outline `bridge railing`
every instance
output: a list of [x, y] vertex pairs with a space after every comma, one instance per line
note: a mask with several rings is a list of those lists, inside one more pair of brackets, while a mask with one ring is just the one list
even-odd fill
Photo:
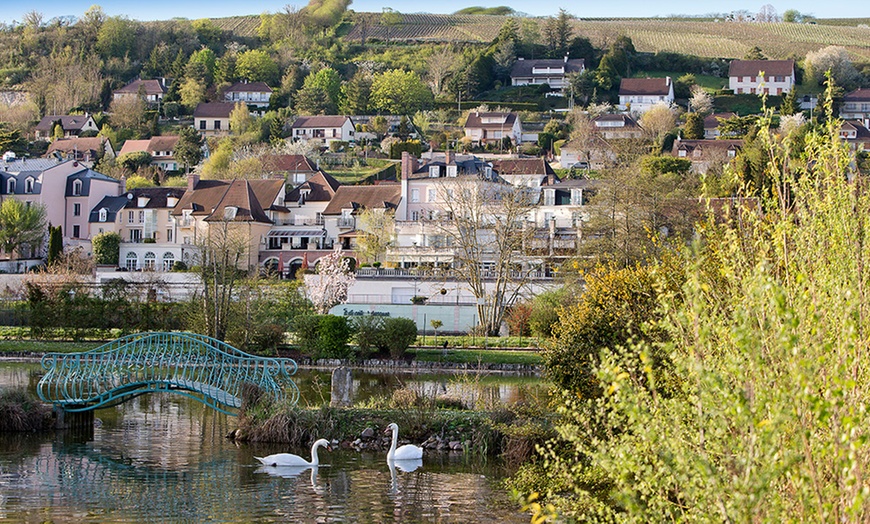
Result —
[[279, 401], [298, 402], [299, 390], [290, 378], [297, 370], [295, 360], [261, 357], [245, 353], [221, 341], [202, 335], [190, 333], [140, 333], [126, 336], [89, 351], [81, 353], [46, 353], [41, 362], [46, 372], [36, 388], [41, 399], [61, 406], [68, 411], [82, 411], [111, 406], [148, 392], [172, 391], [190, 396], [220, 411], [228, 412], [224, 408], [240, 408], [245, 387], [255, 387]]

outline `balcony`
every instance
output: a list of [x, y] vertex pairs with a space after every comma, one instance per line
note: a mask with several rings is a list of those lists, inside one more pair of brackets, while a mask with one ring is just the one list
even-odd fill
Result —
[[338, 219], [337, 226], [343, 229], [351, 229], [355, 227], [355, 218], [351, 217], [343, 217]]

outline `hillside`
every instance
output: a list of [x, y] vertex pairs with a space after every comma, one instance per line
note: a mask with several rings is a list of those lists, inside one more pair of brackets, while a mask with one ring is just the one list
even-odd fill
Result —
[[[807, 53], [828, 45], [838, 45], [847, 48], [858, 61], [870, 61], [870, 28], [857, 25], [867, 20], [848, 19], [820, 20], [818, 24], [757, 23], [718, 22], [705, 19], [660, 18], [656, 19], [580, 19], [572, 21], [576, 34], [587, 37], [597, 47], [604, 47], [620, 35], [629, 35], [638, 51], [652, 53], [662, 51], [684, 53], [708, 57], [737, 58], [744, 56], [749, 47], [758, 46], [770, 58], [802, 57]], [[494, 39], [507, 17], [487, 15], [403, 14], [400, 23], [389, 26], [381, 24], [381, 13], [354, 13], [352, 26], [346, 38], [350, 40], [386, 40], [402, 42], [488, 42]], [[260, 16], [213, 19], [217, 26], [241, 36], [255, 36]], [[544, 18], [531, 18], [541, 24]]]

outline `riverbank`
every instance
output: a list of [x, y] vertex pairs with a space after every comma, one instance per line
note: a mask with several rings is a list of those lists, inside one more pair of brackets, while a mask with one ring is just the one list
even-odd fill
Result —
[[[365, 370], [390, 370], [416, 372], [444, 370], [451, 371], [482, 371], [538, 374], [542, 373], [542, 359], [539, 352], [526, 349], [489, 349], [467, 348], [462, 349], [430, 347], [411, 347], [406, 353], [406, 357], [402, 359], [374, 358], [365, 360], [349, 361], [330, 359], [315, 360], [301, 355], [291, 349], [280, 349], [277, 356], [294, 359], [301, 368], [332, 369], [342, 366]], [[88, 351], [102, 345], [100, 341], [86, 342], [10, 340], [0, 340], [0, 359], [20, 361], [39, 361], [45, 353], [52, 352], [68, 353]]]

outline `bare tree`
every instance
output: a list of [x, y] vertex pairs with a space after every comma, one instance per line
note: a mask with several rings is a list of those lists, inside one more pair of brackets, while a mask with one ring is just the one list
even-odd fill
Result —
[[713, 99], [711, 95], [699, 85], [692, 85], [691, 92], [692, 95], [689, 102], [691, 110], [698, 113], [705, 114], [711, 113], [713, 109]]
[[134, 130], [138, 130], [145, 120], [146, 105], [144, 100], [138, 96], [123, 96], [112, 101], [110, 108], [110, 117], [112, 125], [116, 128], [121, 128]]
[[201, 292], [195, 294], [193, 301], [193, 311], [196, 323], [200, 324], [200, 332], [220, 340], [225, 340], [229, 327], [237, 284], [246, 276], [248, 268], [243, 265], [247, 259], [250, 243], [250, 233], [245, 225], [225, 220], [210, 222], [201, 239], [196, 243], [197, 255], [196, 267], [198, 267], [203, 286]]
[[437, 50], [427, 59], [428, 73], [428, 78], [430, 86], [436, 95], [441, 94], [444, 79], [457, 67], [458, 58], [456, 54], [451, 50], [449, 46], [443, 46]]
[[539, 268], [541, 261], [531, 260], [524, 255], [535, 232], [528, 219], [536, 195], [524, 187], [515, 187], [501, 181], [492, 181], [470, 176], [442, 179], [437, 190], [439, 201], [443, 203], [433, 225], [437, 235], [430, 240], [435, 247], [447, 248], [453, 253], [456, 278], [464, 282], [478, 302], [477, 310], [480, 327], [490, 334], [497, 334], [506, 312], [529, 282], [531, 273]]
[[765, 4], [761, 8], [756, 16], [756, 22], [762, 22], [773, 23], [782, 21], [779, 15], [775, 7], [770, 4]]
[[43, 100], [47, 113], [58, 115], [67, 113], [70, 109], [87, 105], [93, 105], [98, 102], [102, 83], [101, 62], [95, 54], [80, 53], [69, 46], [60, 50], [55, 50], [48, 56], [42, 58], [28, 86], [28, 91], [38, 100]]

